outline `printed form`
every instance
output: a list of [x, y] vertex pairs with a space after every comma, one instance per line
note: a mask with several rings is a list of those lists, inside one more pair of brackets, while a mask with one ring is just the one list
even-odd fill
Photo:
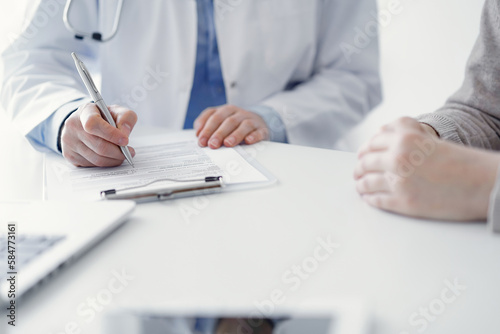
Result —
[[[100, 199], [100, 192], [111, 189], [117, 190], [145, 185], [154, 181], [167, 179], [180, 180], [193, 180], [211, 176], [222, 176], [225, 183], [229, 188], [234, 185], [241, 188], [268, 185], [277, 181], [240, 148], [222, 148], [215, 150], [199, 147], [196, 139], [191, 136], [182, 135], [175, 137], [171, 136], [152, 136], [139, 138], [132, 143], [137, 155], [133, 159], [135, 167], [130, 166], [125, 160], [121, 166], [109, 168], [81, 168], [73, 166], [58, 155], [52, 154], [46, 154], [45, 166], [44, 198], [50, 200], [76, 199], [87, 200], [93, 200]], [[171, 181], [162, 181], [154, 186], [158, 187], [176, 183]]]

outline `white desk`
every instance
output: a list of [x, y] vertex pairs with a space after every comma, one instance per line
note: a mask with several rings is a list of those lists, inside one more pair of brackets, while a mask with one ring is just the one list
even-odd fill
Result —
[[[286, 305], [295, 305], [314, 299], [363, 298], [373, 309], [375, 333], [418, 333], [407, 321], [412, 313], [440, 298], [446, 279], [452, 281], [456, 278], [468, 288], [430, 324], [425, 333], [492, 333], [500, 331], [500, 287], [500, 238], [489, 233], [484, 224], [441, 223], [409, 219], [375, 210], [364, 204], [355, 192], [352, 171], [355, 160], [354, 154], [269, 143], [250, 149], [257, 153], [257, 160], [279, 178], [278, 186], [242, 192], [212, 195], [203, 202], [192, 198], [138, 206], [130, 221], [93, 250], [28, 297], [19, 311], [17, 333], [62, 333], [66, 324], [74, 321], [81, 324], [82, 333], [98, 333], [104, 312], [118, 306], [174, 301], [190, 304], [203, 303], [253, 305], [255, 301], [269, 300], [272, 289], [286, 290]], [[1, 199], [41, 197], [41, 156], [29, 148], [23, 140], [14, 140], [10, 137], [1, 164]], [[293, 265], [312, 255], [317, 244], [316, 238], [329, 236], [342, 245], [306, 279], [295, 292], [280, 278]], [[114, 294], [112, 302], [89, 323], [77, 313], [77, 308], [104, 289], [113, 276], [111, 271], [123, 269], [135, 278], [120, 293]], [[188, 223], [181, 213], [181, 208], [190, 207], [199, 211]], [[2, 143], [8, 136], [15, 136], [15, 131], [2, 131]], [[27, 157], [22, 157], [19, 149], [26, 149]], [[17, 171], [28, 172], [27, 178]]]

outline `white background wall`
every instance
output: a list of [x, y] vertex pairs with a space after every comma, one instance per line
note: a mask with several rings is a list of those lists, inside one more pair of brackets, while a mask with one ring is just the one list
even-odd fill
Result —
[[[341, 147], [345, 149], [354, 150], [383, 124], [403, 115], [415, 116], [421, 113], [433, 111], [443, 104], [446, 98], [458, 88], [462, 82], [465, 65], [468, 56], [479, 31], [479, 21], [483, 0], [458, 1], [454, 0], [399, 0], [402, 10], [397, 16], [393, 16], [391, 22], [381, 29], [382, 76], [384, 87], [384, 102], [358, 127], [348, 136]], [[18, 33], [25, 16], [26, 0], [0, 0], [0, 50], [7, 44], [12, 33]], [[398, 0], [378, 0], [380, 10], [386, 10], [390, 1]], [[0, 124], [6, 124], [5, 112], [0, 111]]]
[[[348, 149], [355, 149], [372, 135], [382, 125], [404, 115], [413, 116], [433, 111], [440, 107], [450, 95], [458, 89], [462, 83], [466, 61], [479, 32], [480, 16], [484, 0], [457, 1], [451, 0], [400, 0], [403, 9], [399, 15], [395, 17], [389, 25], [381, 28], [381, 51], [382, 57], [381, 68], [384, 91], [384, 101], [346, 140]], [[379, 0], [379, 10], [385, 10], [391, 0]]]

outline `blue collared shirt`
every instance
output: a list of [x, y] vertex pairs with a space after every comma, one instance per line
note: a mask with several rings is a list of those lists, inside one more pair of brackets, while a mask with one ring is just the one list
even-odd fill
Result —
[[226, 104], [226, 94], [220, 60], [214, 18], [214, 11], [213, 0], [197, 0], [198, 28], [198, 35], [196, 65], [192, 90], [185, 121], [184, 129], [191, 129], [195, 120], [203, 110], [207, 108]]
[[[184, 129], [191, 129], [195, 120], [204, 109], [211, 107], [219, 106], [227, 103], [225, 87], [222, 72], [214, 18], [214, 7], [213, 0], [197, 0], [198, 26], [198, 36], [196, 66], [190, 100], [185, 120]], [[270, 130], [270, 139], [274, 141], [283, 142], [287, 142], [286, 131], [282, 120], [279, 114], [272, 108], [265, 106], [254, 106], [247, 109], [261, 116]]]

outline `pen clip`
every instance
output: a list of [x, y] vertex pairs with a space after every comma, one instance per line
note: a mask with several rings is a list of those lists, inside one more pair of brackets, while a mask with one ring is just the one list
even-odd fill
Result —
[[82, 70], [84, 73], [90, 85], [92, 90], [98, 95], [100, 95], [100, 94], [95, 84], [86, 67], [84, 63], [80, 62], [81, 67], [82, 65]]
[[73, 58], [78, 71], [87, 89], [92, 96], [92, 97], [95, 101], [96, 102], [102, 98], [94, 82], [92, 77], [89, 72], [84, 62], [79, 59], [75, 52], [71, 52], [73, 53], [71, 54]]
[[177, 196], [188, 195], [186, 194], [195, 195], [199, 195], [212, 193], [215, 189], [222, 188], [224, 185], [222, 181], [222, 177], [217, 177], [215, 178], [209, 178], [212, 180], [206, 181], [206, 184], [195, 187], [175, 188], [170, 190], [166, 192], [158, 193], [157, 197], [159, 201], [160, 200], [165, 200]]

